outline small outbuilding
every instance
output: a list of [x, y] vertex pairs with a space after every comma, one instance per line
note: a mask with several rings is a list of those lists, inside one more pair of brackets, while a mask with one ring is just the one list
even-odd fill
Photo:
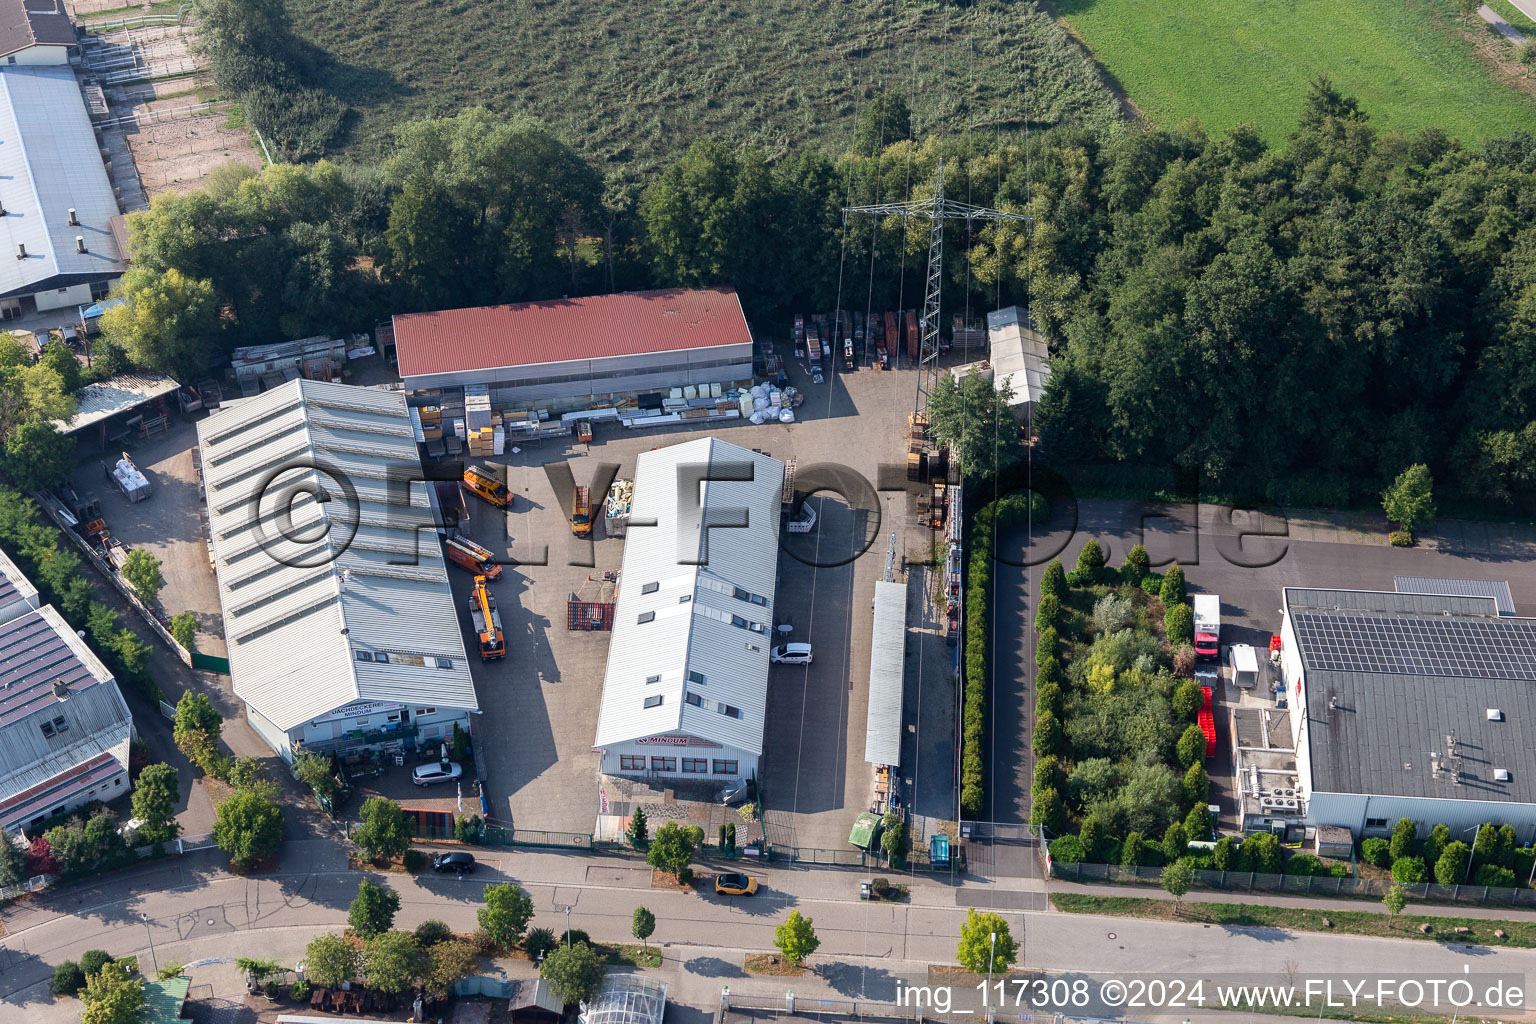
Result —
[[610, 972], [603, 980], [589, 1003], [585, 1004], [579, 1019], [580, 1024], [661, 1024], [664, 1016], [668, 987], [666, 982], [654, 976], [630, 973], [615, 974]]
[[1050, 376], [1048, 347], [1044, 337], [1038, 333], [1028, 312], [1016, 305], [987, 314], [988, 334], [993, 385], [997, 391], [1011, 390], [1010, 407], [1019, 421], [1031, 419]]
[[558, 1024], [564, 1013], [564, 1004], [543, 978], [518, 980], [514, 982], [509, 998], [508, 1013], [513, 1024]]

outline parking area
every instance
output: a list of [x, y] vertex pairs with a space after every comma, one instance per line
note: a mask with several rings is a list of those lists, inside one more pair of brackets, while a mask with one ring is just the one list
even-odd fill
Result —
[[[590, 448], [571, 439], [532, 445], [493, 461], [505, 464], [515, 508], [505, 514], [473, 498], [468, 533], [477, 542], [517, 559], [493, 585], [507, 637], [509, 656], [497, 662], [474, 662], [481, 709], [477, 732], [486, 757], [492, 816], [509, 817], [521, 828], [588, 832], [598, 812], [597, 757], [591, 750], [610, 634], [566, 631], [566, 601], [572, 593], [595, 599], [599, 585], [587, 579], [620, 567], [623, 541], [606, 537], [598, 524], [591, 543], [574, 538], [542, 465], [567, 459], [577, 482], [591, 479], [599, 462], [618, 463], [620, 478], [632, 478], [636, 458], [642, 451], [699, 437], [702, 431], [681, 426], [634, 432], [602, 423]], [[901, 490], [880, 493], [877, 508], [852, 508], [837, 495], [823, 494], [819, 527], [781, 551], [774, 619], [794, 624], [787, 640], [813, 643], [816, 657], [810, 666], [776, 665], [771, 669], [762, 781], [768, 838], [777, 845], [845, 848], [850, 824], [871, 800], [874, 773], [863, 761], [873, 583], [883, 573], [893, 532], [897, 563], [927, 560], [935, 534], [914, 522], [911, 494]], [[806, 466], [824, 462], [852, 468], [875, 486], [882, 461], [903, 480], [904, 435], [917, 384], [913, 372], [864, 369], [814, 386], [790, 371], [807, 396], [794, 424], [715, 423], [708, 429], [719, 438]], [[909, 757], [902, 775], [913, 780], [919, 813], [953, 816], [953, 650], [944, 641], [941, 622], [923, 594], [932, 589], [924, 572], [914, 568], [907, 663]], [[452, 580], [467, 636], [470, 575], [454, 566]]]
[[130, 549], [143, 548], [160, 560], [166, 583], [158, 598], [167, 617], [190, 610], [200, 626], [195, 649], [218, 658], [226, 655], [219, 598], [202, 526], [202, 504], [193, 467], [193, 452], [197, 442], [195, 420], [173, 415], [168, 431], [147, 441], [132, 441], [127, 452], [152, 484], [149, 498], [131, 503], [107, 476], [104, 466], [113, 464], [124, 444], [84, 458], [71, 483], [83, 500], [90, 496], [99, 500], [110, 533]]

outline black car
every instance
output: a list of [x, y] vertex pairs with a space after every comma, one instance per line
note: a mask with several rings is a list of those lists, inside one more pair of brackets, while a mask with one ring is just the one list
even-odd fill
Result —
[[439, 872], [450, 871], [460, 873], [472, 873], [476, 863], [474, 856], [466, 852], [448, 852], [434, 855], [432, 862], [433, 870]]

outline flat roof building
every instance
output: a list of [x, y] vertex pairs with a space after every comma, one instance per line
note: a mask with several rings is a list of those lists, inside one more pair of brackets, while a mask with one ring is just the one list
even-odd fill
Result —
[[230, 403], [197, 424], [211, 535], [233, 686], [254, 729], [282, 756], [291, 759], [295, 750], [408, 749], [440, 742], [479, 709], [437, 532], [431, 489], [421, 478], [413, 432], [402, 393], [297, 379], [253, 398]]
[[61, 0], [0, 0], [0, 58], [6, 58], [5, 65], [55, 65], [68, 63], [69, 52], [77, 47], [75, 32]]
[[1306, 801], [1305, 824], [1344, 826], [1356, 835], [1386, 832], [1401, 817], [1418, 821], [1424, 829], [1443, 822], [1454, 834], [1487, 821], [1513, 824], [1522, 842], [1536, 837], [1536, 722], [1530, 715], [1532, 688], [1536, 683], [1536, 619], [1500, 615], [1496, 597], [1288, 588], [1284, 589], [1281, 668], [1295, 737], [1298, 782]]
[[122, 213], [101, 157], [95, 132], [72, 68], [65, 64], [49, 66], [20, 64], [0, 66], [0, 227], [0, 315], [7, 318], [32, 312], [76, 307], [105, 297], [124, 269], [124, 259], [111, 223]]
[[763, 747], [784, 466], [776, 460], [710, 436], [642, 453], [638, 458], [630, 522], [624, 552], [594, 746], [604, 773], [645, 777], [712, 777], [721, 782], [755, 776]]
[[1494, 598], [1499, 615], [1516, 615], [1516, 610], [1508, 582], [1504, 581], [1397, 576], [1393, 578], [1396, 593], [1419, 594], [1434, 594], [1456, 596], [1489, 597]]
[[399, 370], [409, 392], [461, 388], [466, 384], [487, 385], [492, 405], [584, 405], [610, 396], [751, 379], [752, 337], [733, 287], [658, 290], [394, 316], [393, 330]]
[[0, 827], [23, 831], [96, 800], [107, 801], [129, 792], [129, 747], [134, 733], [131, 715], [110, 672], [52, 606], [42, 606], [0, 624]]

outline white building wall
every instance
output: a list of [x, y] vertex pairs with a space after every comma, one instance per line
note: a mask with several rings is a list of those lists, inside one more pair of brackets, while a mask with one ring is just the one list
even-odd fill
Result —
[[68, 64], [69, 48], [65, 46], [49, 45], [35, 45], [8, 56], [5, 62], [23, 65], [61, 65]]
[[246, 704], [247, 720], [252, 727], [287, 763], [293, 761], [293, 749], [288, 735], [250, 705]]
[[[1397, 820], [1405, 817], [1418, 823], [1420, 836], [1426, 835], [1433, 826], [1444, 823], [1448, 828], [1452, 838], [1471, 843], [1477, 827], [1486, 822], [1512, 825], [1521, 844], [1536, 839], [1536, 804], [1451, 799], [1316, 793], [1309, 802], [1305, 822], [1309, 825], [1338, 825], [1350, 828], [1357, 835], [1387, 835]], [[1367, 820], [1385, 820], [1386, 826], [1365, 827]]]
[[86, 283], [35, 293], [34, 298], [37, 309], [43, 311], [90, 304], [92, 300], [90, 283]]
[[559, 362], [511, 367], [491, 367], [407, 376], [404, 383], [408, 391], [489, 384], [493, 405], [544, 398], [621, 392], [697, 383], [745, 379], [751, 376], [752, 344], [748, 343], [590, 359], [576, 359]]
[[[740, 778], [756, 778], [758, 766], [758, 755], [738, 748], [723, 745], [681, 733], [667, 733], [603, 747], [600, 768], [603, 773], [639, 777], [658, 777], [702, 780], [723, 783]], [[684, 771], [684, 758], [706, 762], [704, 772]], [[636, 765], [635, 758], [643, 759], [643, 766]], [[731, 761], [735, 763], [735, 771], [729, 770]], [[667, 759], [671, 759], [671, 769], [666, 766]]]

